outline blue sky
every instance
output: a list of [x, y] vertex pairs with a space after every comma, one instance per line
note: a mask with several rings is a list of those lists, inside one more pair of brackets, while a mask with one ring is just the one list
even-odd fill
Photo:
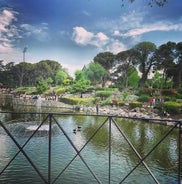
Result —
[[128, 49], [140, 42], [146, 41], [150, 41], [154, 43], [158, 46], [169, 41], [182, 42], [182, 0], [170, 0], [163, 8], [155, 6], [149, 7], [146, 0], [135, 0], [135, 3], [130, 4], [125, 0], [125, 5], [122, 7], [122, 0], [35, 0], [0, 0], [0, 60], [7, 62], [11, 62], [20, 63], [23, 59], [23, 49], [27, 46], [26, 58], [26, 62], [36, 63], [45, 59], [51, 59], [59, 62], [63, 67], [67, 68], [70, 74], [91, 62], [96, 55], [101, 52], [109, 51], [115, 54]]

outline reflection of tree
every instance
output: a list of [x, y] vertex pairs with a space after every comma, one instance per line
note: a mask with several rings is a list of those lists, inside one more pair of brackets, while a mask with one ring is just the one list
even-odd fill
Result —
[[[148, 154], [151, 150], [161, 139], [170, 129], [172, 127], [168, 127], [161, 125], [151, 124], [140, 122], [130, 123], [132, 122], [126, 122], [129, 120], [125, 120], [123, 121], [119, 121], [118, 125], [120, 126], [120, 127], [125, 133], [130, 141], [134, 146], [140, 155], [143, 157]], [[173, 142], [176, 142], [177, 137], [177, 133], [178, 132], [174, 131], [166, 138], [165, 139], [146, 159], [145, 162], [150, 163], [151, 165], [155, 164], [162, 168], [166, 169], [167, 168], [172, 168], [173, 171], [176, 172], [177, 166], [175, 168], [175, 163], [177, 163], [178, 156], [177, 155], [177, 148], [175, 152], [171, 153], [170, 148], [171, 144], [169, 144], [170, 140], [176, 140]], [[131, 160], [135, 161], [135, 153], [130, 149], [128, 149], [128, 154]], [[175, 155], [170, 155], [173, 154]]]
[[[148, 154], [151, 150], [161, 139], [169, 130], [172, 127], [168, 127], [161, 125], [151, 124], [143, 122], [134, 122], [130, 120], [121, 120], [117, 119], [117, 123], [129, 140], [133, 145], [139, 154], [143, 157]], [[155, 165], [166, 170], [166, 168], [171, 168], [171, 171], [176, 172], [177, 167], [175, 165], [177, 162], [177, 149], [171, 153], [171, 147], [170, 140], [173, 140], [174, 144], [176, 142], [177, 132], [175, 131], [170, 134], [146, 159], [145, 162], [149, 164], [149, 167]], [[112, 150], [112, 154], [117, 155], [122, 158], [124, 154], [132, 164], [137, 164], [139, 160], [137, 156], [131, 148], [115, 126], [112, 121], [112, 134], [111, 138]], [[105, 151], [109, 149], [109, 134], [108, 121], [104, 125], [93, 138], [90, 143], [99, 151]], [[94, 117], [85, 118], [78, 121], [85, 121], [87, 125], [82, 129], [83, 133], [87, 140], [91, 137], [98, 128], [105, 120], [105, 119]]]
[[[91, 141], [91, 143], [97, 147], [99, 146], [104, 147], [108, 145], [108, 130], [106, 126], [103, 126], [93, 138]], [[98, 127], [94, 126], [96, 125], [90, 124], [85, 130], [85, 132], [87, 137], [91, 137]]]

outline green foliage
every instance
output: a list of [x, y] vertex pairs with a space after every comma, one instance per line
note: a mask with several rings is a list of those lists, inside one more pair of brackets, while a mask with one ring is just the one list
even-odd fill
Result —
[[101, 53], [97, 54], [98, 55], [94, 57], [94, 62], [98, 63], [102, 66], [107, 70], [111, 68], [113, 64], [114, 58], [114, 54], [110, 52], [105, 52]]
[[78, 92], [82, 93], [87, 91], [90, 87], [90, 81], [86, 79], [81, 79], [77, 81], [70, 87], [70, 89], [69, 90], [74, 93]]
[[96, 97], [99, 97], [103, 99], [103, 98], [107, 98], [110, 97], [112, 93], [109, 91], [97, 91], [95, 94]]
[[124, 92], [122, 95], [123, 100], [125, 101], [129, 94], [128, 92]]
[[36, 85], [36, 89], [38, 94], [42, 94], [43, 93], [48, 89], [48, 85], [45, 80], [41, 77], [39, 78], [38, 79]]
[[138, 87], [144, 87], [146, 81], [150, 70], [152, 69], [150, 68], [154, 65], [155, 61], [153, 58], [156, 50], [156, 45], [154, 43], [150, 42], [142, 42], [138, 44], [132, 49], [135, 51], [136, 55], [134, 60], [133, 63], [136, 66], [138, 66], [139, 70], [141, 73], [142, 74], [139, 83]]
[[180, 114], [182, 111], [182, 104], [180, 103], [179, 103], [172, 101], [167, 101], [163, 103], [163, 106], [164, 110], [171, 114]]
[[75, 81], [77, 81], [81, 80], [86, 79], [85, 72], [85, 66], [83, 70], [77, 70], [75, 73]]
[[111, 101], [110, 103], [110, 99], [107, 99], [101, 102], [101, 106], [110, 105]]
[[56, 74], [55, 79], [56, 84], [63, 84], [65, 80], [66, 80], [68, 76], [66, 72], [60, 69], [61, 70], [58, 70]]
[[178, 103], [181, 103], [182, 105], [182, 98], [180, 99], [176, 99], [177, 104]]
[[[167, 4], [165, 3], [168, 3], [168, 0], [154, 0], [156, 1], [152, 0], [148, 0], [147, 2], [146, 0], [147, 5], [151, 7], [154, 7], [152, 6], [157, 5], [158, 7], [162, 7]], [[137, 0], [126, 0], [130, 3], [133, 3]], [[126, 1], [122, 0], [123, 4], [120, 6], [124, 7], [125, 3], [125, 2]]]
[[155, 88], [159, 89], [164, 88], [171, 88], [173, 86], [173, 82], [172, 78], [169, 78], [165, 79], [163, 75], [164, 74], [162, 74], [157, 71], [153, 74], [155, 75], [152, 77], [153, 78], [147, 81], [147, 85], [152, 87]]
[[93, 100], [95, 99], [92, 98], [62, 98], [61, 97], [60, 102], [66, 103], [64, 104], [75, 105], [88, 105], [93, 104]]
[[128, 82], [129, 86], [134, 87], [132, 88], [136, 88], [138, 85], [140, 78], [138, 75], [138, 73], [139, 72], [135, 71], [133, 73], [132, 72], [128, 78]]
[[141, 102], [149, 102], [150, 96], [146, 94], [141, 94], [143, 95], [139, 96], [138, 101]]
[[64, 94], [65, 93], [67, 89], [63, 87], [58, 87], [60, 88], [56, 89], [56, 95]]
[[88, 66], [88, 67], [84, 69], [84, 72], [87, 79], [91, 81], [91, 83], [95, 85], [96, 84], [98, 84], [103, 82], [103, 78], [107, 75], [108, 72], [104, 69], [105, 68], [98, 63], [96, 62], [91, 62]]
[[142, 102], [134, 101], [136, 102], [130, 102], [129, 104], [129, 108], [132, 109], [138, 107], [142, 107], [143, 103], [142, 105]]
[[21, 87], [17, 88], [13, 91], [16, 93], [25, 94], [29, 95], [36, 94], [36, 92], [37, 92], [35, 87]]
[[176, 96], [177, 99], [182, 99], [182, 93], [177, 93]]
[[50, 86], [53, 82], [53, 79], [50, 77], [48, 77], [47, 82]]

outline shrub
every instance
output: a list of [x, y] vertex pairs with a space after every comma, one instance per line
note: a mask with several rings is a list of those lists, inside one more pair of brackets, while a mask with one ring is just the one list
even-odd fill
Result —
[[14, 92], [23, 94], [27, 94], [31, 95], [32, 94], [36, 94], [37, 92], [35, 87], [18, 87], [20, 88], [16, 88], [14, 91]]
[[57, 95], [64, 94], [66, 92], [66, 88], [61, 87], [57, 89], [56, 92]]
[[101, 104], [101, 106], [110, 105], [111, 104], [110, 99], [108, 99], [104, 100]]
[[119, 101], [118, 104], [120, 107], [125, 105], [126, 104], [122, 101]]
[[140, 96], [139, 95], [138, 101], [141, 102], [149, 102], [150, 96], [145, 94], [144, 94]]
[[87, 105], [90, 104], [88, 105], [93, 104], [93, 99], [91, 98], [60, 98], [60, 102], [62, 102], [66, 104], [73, 105]]
[[163, 106], [164, 110], [168, 112], [169, 113], [174, 114], [178, 114], [182, 112], [182, 104], [180, 103], [175, 102], [171, 101], [168, 101], [164, 103]]
[[133, 102], [130, 102], [129, 104], [129, 108], [132, 109], [138, 107], [142, 107], [142, 103], [137, 101]]
[[182, 99], [182, 93], [177, 93], [176, 98], [178, 99]]
[[103, 100], [103, 98], [107, 98], [111, 96], [111, 92], [109, 91], [97, 91], [95, 94], [96, 97], [101, 97]]
[[182, 105], [182, 99], [176, 99], [176, 100], [177, 103], [181, 103]]

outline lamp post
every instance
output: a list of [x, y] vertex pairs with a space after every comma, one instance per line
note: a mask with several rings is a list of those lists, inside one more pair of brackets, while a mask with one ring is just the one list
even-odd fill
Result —
[[27, 51], [27, 47], [24, 47], [23, 52], [23, 62], [25, 62], [25, 54]]

